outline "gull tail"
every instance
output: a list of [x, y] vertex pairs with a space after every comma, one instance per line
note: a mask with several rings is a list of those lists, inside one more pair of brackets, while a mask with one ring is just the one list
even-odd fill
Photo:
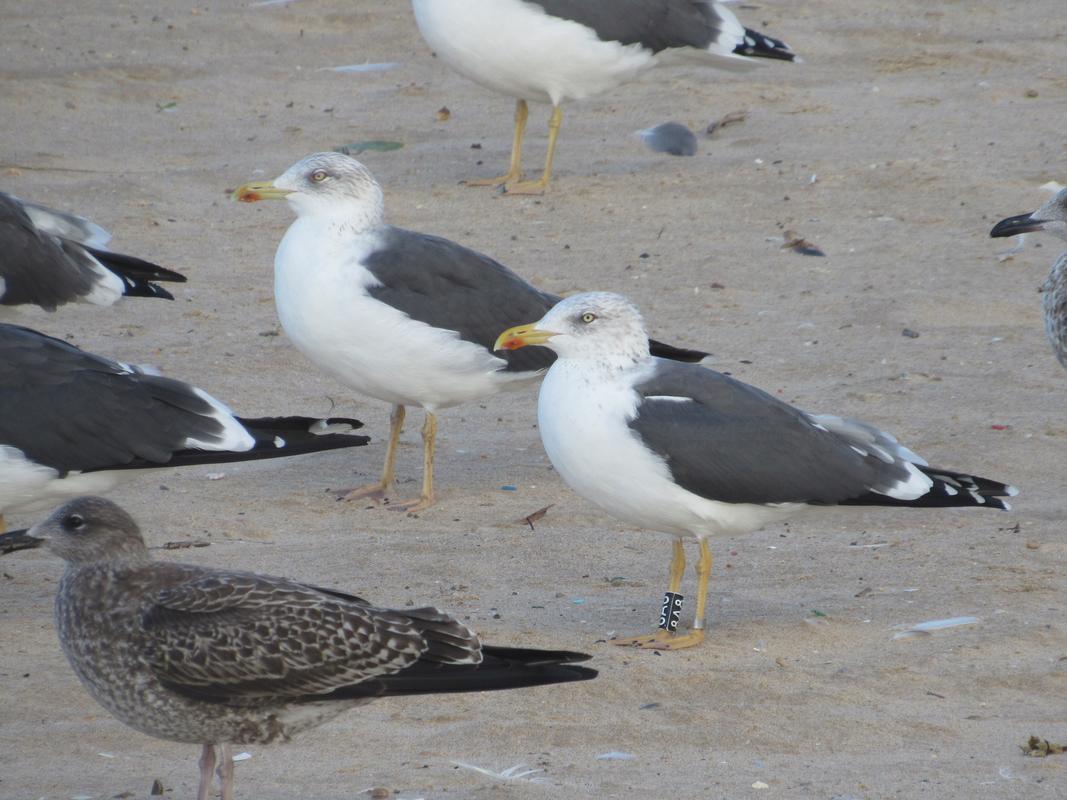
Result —
[[108, 270], [116, 275], [124, 284], [123, 295], [139, 297], [155, 297], [173, 300], [173, 296], [165, 289], [152, 282], [157, 281], [183, 283], [187, 280], [184, 275], [133, 256], [87, 247], [87, 251]]
[[932, 485], [926, 493], [915, 499], [901, 499], [873, 492], [841, 503], [841, 505], [885, 505], [927, 508], [936, 507], [982, 507], [1000, 510], [1010, 510], [1012, 506], [1002, 498], [1012, 497], [1018, 494], [1017, 488], [1008, 484], [968, 474], [916, 464], [916, 468], [932, 480]]
[[650, 339], [649, 346], [651, 355], [657, 357], [669, 360], [687, 363], [699, 363], [711, 355], [706, 352], [677, 347], [654, 340]]
[[575, 652], [493, 647], [487, 646], [481, 649], [482, 659], [479, 664], [451, 664], [421, 659], [414, 664], [392, 675], [384, 676], [334, 691], [329, 697], [368, 697], [503, 690], [588, 680], [598, 676], [596, 670], [574, 664], [589, 659], [588, 655]]
[[775, 59], [800, 63], [801, 59], [783, 41], [742, 25], [735, 15], [720, 2], [711, 2], [706, 5], [711, 38], [705, 49], [705, 58], [711, 57], [715, 66], [726, 69], [741, 70], [751, 69], [759, 63], [752, 59]]
[[794, 62], [801, 61], [785, 42], [749, 28], [745, 28], [743, 40], [732, 49], [734, 54], [752, 57], [784, 60]]
[[107, 467], [107, 469], [137, 469], [227, 463], [283, 457], [365, 445], [371, 440], [366, 436], [346, 432], [362, 427], [363, 423], [356, 419], [344, 418], [317, 419], [309, 417], [293, 416], [291, 417], [233, 418], [254, 440], [253, 446], [245, 450], [217, 450], [190, 448], [175, 451], [167, 462], [160, 463], [137, 459], [125, 464]]

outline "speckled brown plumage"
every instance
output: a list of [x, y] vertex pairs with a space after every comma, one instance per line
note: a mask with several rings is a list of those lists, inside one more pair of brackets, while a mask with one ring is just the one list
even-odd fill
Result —
[[111, 501], [88, 497], [69, 502], [28, 532], [68, 562], [58, 589], [55, 610], [59, 638], [70, 663], [93, 697], [126, 725], [158, 738], [206, 745], [200, 796], [204, 798], [214, 760], [206, 755], [212, 744], [283, 741], [377, 696], [510, 688], [588, 679], [596, 672], [569, 664], [589, 657], [574, 653], [482, 647], [474, 632], [433, 607], [400, 611], [378, 608], [357, 597], [260, 574], [152, 561], [134, 519]]

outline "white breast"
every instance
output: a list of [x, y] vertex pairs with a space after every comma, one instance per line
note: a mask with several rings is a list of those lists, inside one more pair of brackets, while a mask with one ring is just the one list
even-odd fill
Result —
[[624, 45], [599, 40], [591, 30], [580, 24], [546, 15], [535, 5], [517, 0], [412, 0], [415, 18], [425, 40], [441, 59], [466, 77], [492, 90], [529, 100], [549, 101], [557, 105], [565, 99], [580, 99], [605, 91], [631, 79], [656, 63], [656, 56], [639, 45]]
[[529, 374], [511, 374], [502, 370], [506, 362], [490, 354], [484, 347], [460, 339], [457, 333], [431, 327], [371, 297], [367, 291], [377, 280], [360, 262], [379, 245], [380, 236], [373, 232], [342, 237], [310, 218], [300, 218], [289, 228], [278, 249], [275, 261], [275, 298], [279, 319], [288, 336], [305, 355], [344, 384], [360, 392], [389, 403], [420, 406], [432, 411], [494, 394], [500, 390], [536, 379]]
[[539, 427], [546, 453], [563, 479], [573, 489], [614, 516], [633, 525], [672, 534], [699, 537], [748, 532], [798, 511], [800, 504], [765, 505], [725, 503], [708, 500], [682, 488], [673, 481], [665, 460], [649, 451], [626, 423], [633, 418], [639, 396], [630, 388], [632, 372], [592, 373], [589, 361], [562, 359], [555, 362], [544, 379], [539, 398]]

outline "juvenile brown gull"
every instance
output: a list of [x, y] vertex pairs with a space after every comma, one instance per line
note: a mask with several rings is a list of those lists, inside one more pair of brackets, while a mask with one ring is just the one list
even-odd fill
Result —
[[[235, 197], [246, 202], [284, 198], [298, 216], [283, 237], [275, 256], [275, 300], [279, 318], [288, 337], [312, 361], [351, 388], [392, 405], [391, 430], [381, 481], [348, 492], [347, 499], [386, 497], [395, 479], [396, 450], [407, 406], [421, 406], [425, 411], [422, 491], [418, 498], [389, 504], [393, 510], [419, 511], [434, 502], [433, 464], [438, 411], [536, 382], [555, 357], [550, 350], [538, 347], [521, 353], [494, 354], [492, 347], [499, 330], [546, 313], [560, 298], [539, 290], [491, 258], [445, 239], [384, 224], [382, 189], [362, 163], [339, 153], [320, 153], [305, 157], [272, 182], [247, 183], [236, 190]], [[652, 351], [662, 357], [697, 362], [708, 354], [651, 342]]]
[[[747, 533], [812, 506], [875, 505], [917, 507], [972, 506], [1007, 510], [1003, 497], [1017, 494], [1012, 486], [962, 473], [930, 467], [891, 436], [865, 423], [828, 415], [810, 415], [740, 381], [701, 366], [672, 363], [652, 356], [648, 351], [643, 320], [637, 308], [625, 297], [606, 293], [585, 293], [566, 298], [539, 321], [502, 332], [495, 346], [512, 349], [534, 344], [551, 347], [558, 355], [542, 383], [538, 408], [539, 430], [548, 456], [564, 481], [575, 491], [627, 523], [675, 536], [669, 586], [658, 632], [614, 642], [668, 650], [694, 646], [703, 641], [707, 589], [712, 560], [707, 540], [710, 536]], [[693, 628], [685, 635], [675, 634], [681, 602], [679, 588], [685, 565], [683, 537], [694, 537], [699, 541], [698, 588]]]
[[76, 674], [93, 697], [124, 724], [156, 738], [202, 745], [198, 800], [209, 798], [217, 753], [223, 800], [233, 799], [233, 763], [229, 745], [281, 743], [350, 709], [379, 697], [509, 689], [592, 679], [597, 671], [572, 664], [589, 658], [580, 653], [483, 646], [474, 632], [448, 615], [430, 607], [399, 610], [379, 608], [358, 597], [273, 576], [152, 560], [136, 523], [123, 509], [103, 498], [85, 497], [67, 503], [29, 531], [28, 537], [45, 544], [68, 563], [56, 595], [55, 618], [61, 646]]
[[[1063, 367], [1067, 369], [1067, 251], [1063, 251], [1055, 261], [1042, 288], [1045, 330], [1057, 358]], [[993, 237], [1006, 237], [1041, 230], [1067, 242], [1067, 189], [1063, 189], [1036, 211], [1007, 218], [999, 222], [989, 234]]]
[[[661, 63], [692, 63], [733, 70], [748, 70], [757, 64], [756, 58], [799, 60], [785, 43], [744, 26], [722, 3], [711, 0], [413, 0], [414, 17], [425, 41], [441, 60], [469, 79], [489, 89], [517, 98], [511, 161], [508, 173], [493, 179], [468, 181], [468, 185], [504, 185], [509, 194], [541, 194], [549, 184], [564, 100], [578, 100], [610, 90]], [[549, 125], [548, 147], [543, 173], [538, 180], [524, 181], [521, 163], [522, 147], [530, 100], [551, 103], [553, 110]]]

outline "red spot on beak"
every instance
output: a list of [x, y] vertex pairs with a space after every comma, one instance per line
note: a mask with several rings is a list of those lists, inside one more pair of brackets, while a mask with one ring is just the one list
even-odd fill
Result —
[[510, 337], [502, 343], [502, 349], [507, 350], [513, 350], [520, 349], [524, 344], [521, 339], [514, 337]]
[[237, 197], [237, 201], [250, 203], [262, 200], [262, 196], [258, 192], [249, 190], [242, 190]]

